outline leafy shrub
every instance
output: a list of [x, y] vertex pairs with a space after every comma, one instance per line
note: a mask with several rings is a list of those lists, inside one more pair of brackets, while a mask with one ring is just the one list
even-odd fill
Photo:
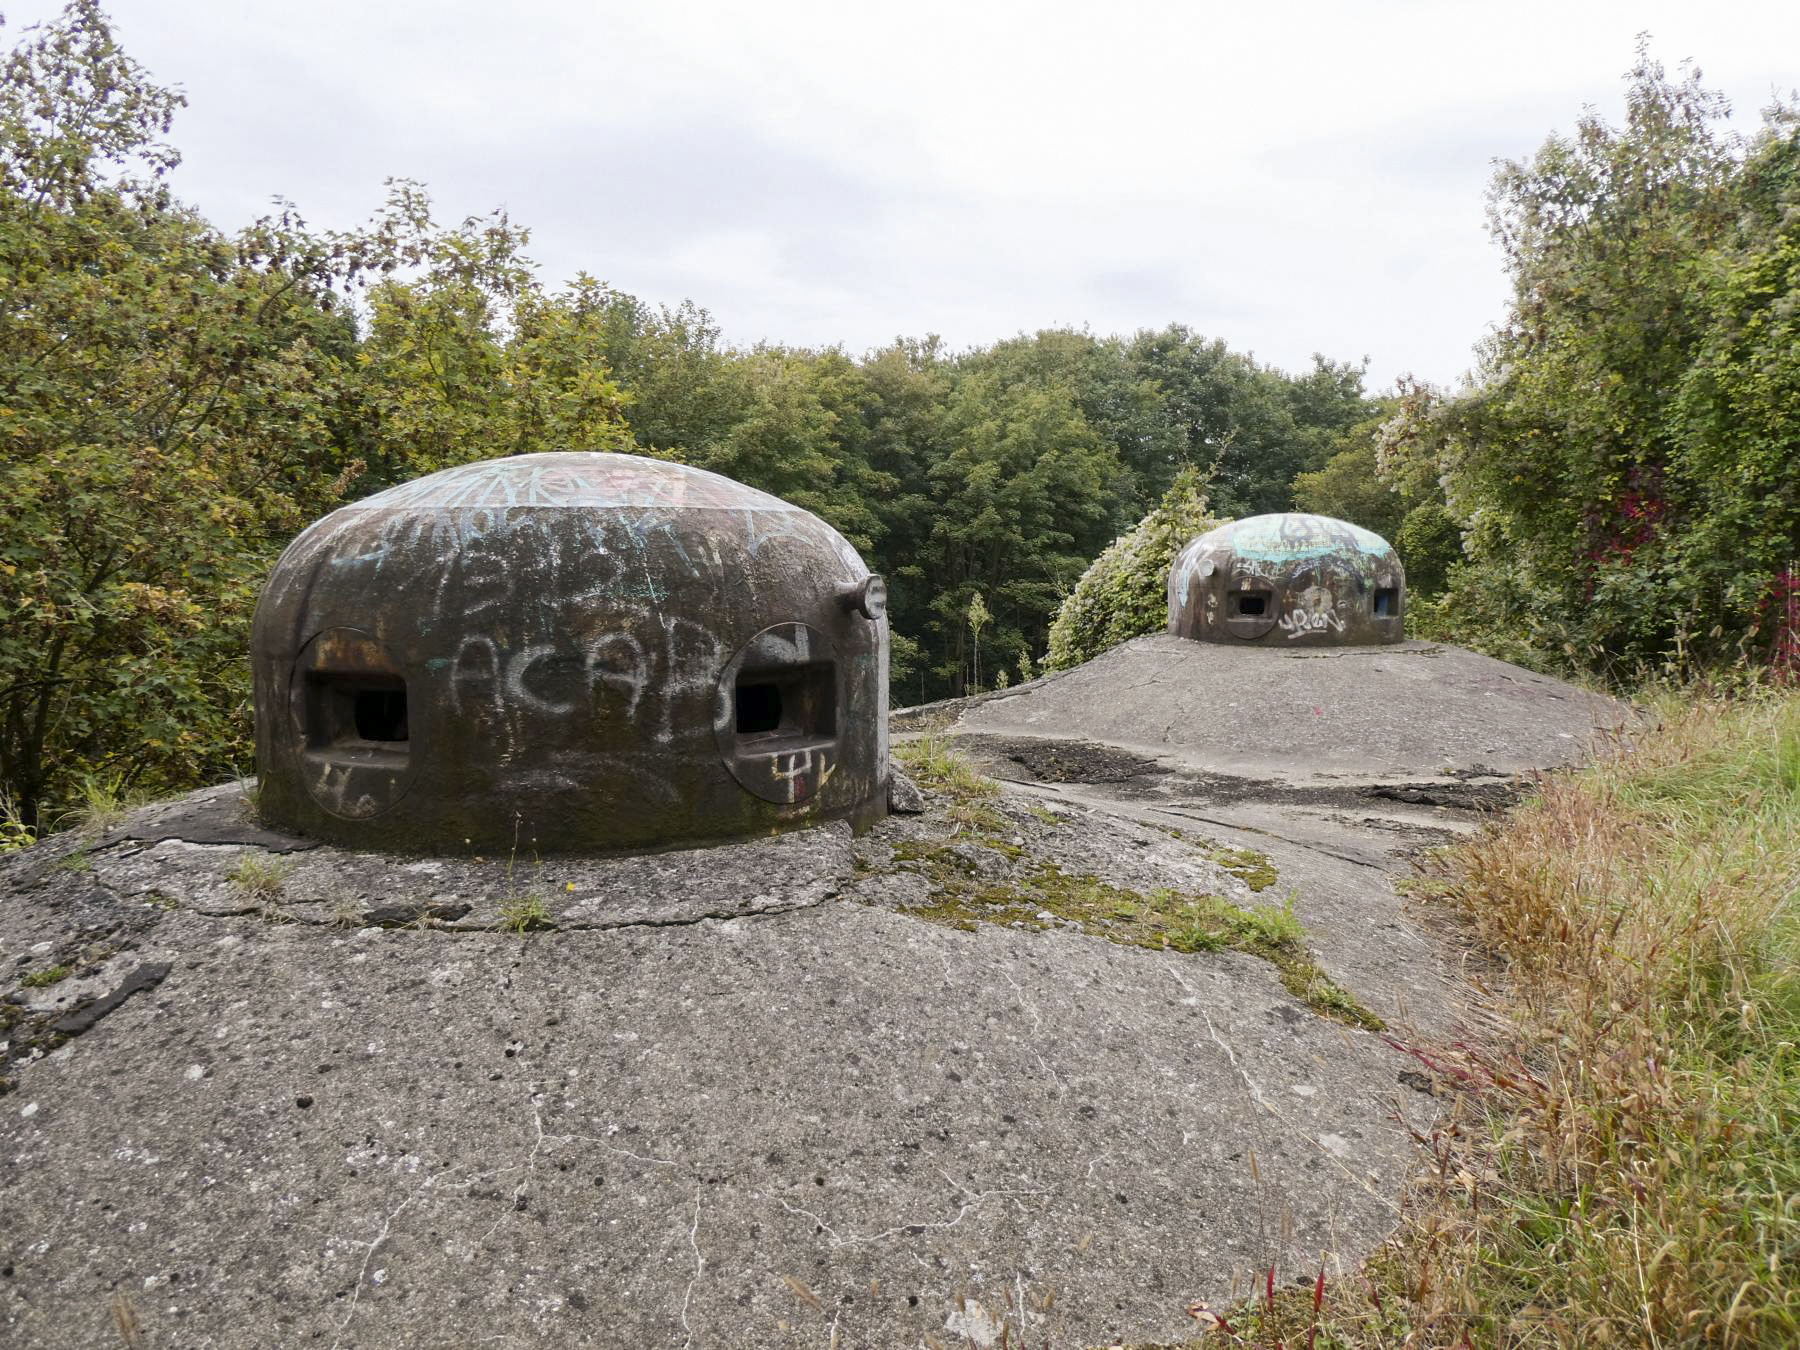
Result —
[[1492, 188], [1492, 223], [1515, 288], [1507, 318], [1485, 344], [1477, 381], [1454, 395], [1403, 385], [1397, 415], [1385, 425], [1377, 463], [1396, 482], [1438, 481], [1464, 534], [1468, 567], [1446, 552], [1449, 526], [1442, 517], [1407, 518], [1397, 540], [1415, 590], [1432, 590], [1414, 556], [1440, 556], [1450, 562], [1444, 615], [1457, 629], [1531, 647], [1573, 667], [1626, 685], [1647, 671], [1714, 672], [1736, 665], [1800, 669], [1800, 333], [1800, 110], [1777, 105], [1753, 142], [1730, 131], [1725, 101], [1689, 75], [1676, 81], [1642, 52], [1627, 97], [1627, 123], [1615, 129], [1590, 110], [1571, 137], [1550, 139], [1531, 159], [1503, 164]]
[[1161, 501], [1148, 515], [1098, 556], [1060, 606], [1050, 629], [1046, 665], [1051, 671], [1074, 667], [1133, 637], [1163, 630], [1167, 619], [1167, 578], [1174, 558], [1189, 541], [1220, 523], [1209, 511], [1207, 479], [1191, 467], [1180, 472]]

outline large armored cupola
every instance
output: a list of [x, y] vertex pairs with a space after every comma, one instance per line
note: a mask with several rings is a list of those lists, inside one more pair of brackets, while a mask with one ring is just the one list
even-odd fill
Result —
[[1401, 561], [1387, 541], [1372, 532], [1334, 518], [1302, 513], [1258, 515], [1225, 524], [1191, 541], [1174, 560], [1168, 582], [1168, 633], [1208, 642], [1283, 645], [1375, 645], [1402, 641], [1404, 634], [1405, 580]]
[[487, 461], [442, 471], [341, 508], [304, 531], [277, 561], [258, 603], [253, 638], [260, 813], [270, 824], [356, 846], [407, 851], [652, 849], [745, 836], [836, 818], [861, 826], [885, 814], [888, 770], [886, 591], [845, 538], [812, 513], [718, 475], [659, 460], [612, 454], [559, 452]]

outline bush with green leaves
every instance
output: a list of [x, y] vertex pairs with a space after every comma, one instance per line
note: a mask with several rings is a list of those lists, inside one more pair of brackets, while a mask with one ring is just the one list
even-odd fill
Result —
[[1221, 523], [1210, 514], [1206, 479], [1192, 468], [1181, 471], [1158, 505], [1126, 534], [1120, 537], [1095, 559], [1063, 602], [1051, 626], [1046, 667], [1054, 671], [1074, 667], [1131, 638], [1164, 630], [1167, 620], [1167, 580], [1173, 560], [1188, 541]]
[[[1442, 615], [1455, 637], [1522, 643], [1546, 660], [1629, 683], [1651, 669], [1707, 670], [1738, 662], [1800, 669], [1800, 249], [1800, 108], [1773, 106], [1758, 138], [1746, 143], [1728, 130], [1726, 102], [1689, 76], [1676, 80], [1641, 52], [1619, 128], [1588, 112], [1571, 138], [1552, 138], [1529, 160], [1501, 165], [1492, 193], [1492, 220], [1515, 286], [1509, 315], [1486, 343], [1479, 381], [1457, 395], [1407, 388], [1380, 450], [1384, 473], [1440, 480], [1467, 544], [1469, 567], [1452, 569]], [[1420, 519], [1415, 534], [1443, 539], [1445, 521]]]
[[68, 815], [93, 780], [130, 792], [179, 789], [244, 771], [250, 762], [247, 633], [258, 590], [269, 564], [296, 530], [337, 503], [449, 463], [534, 449], [626, 447], [619, 392], [596, 359], [603, 318], [592, 286], [546, 297], [520, 253], [527, 236], [501, 215], [440, 228], [418, 188], [399, 183], [370, 227], [347, 234], [310, 234], [289, 210], [228, 237], [172, 198], [165, 178], [179, 156], [164, 139], [182, 97], [158, 86], [120, 49], [94, 0], [75, 0], [55, 22], [30, 30], [0, 64], [0, 502], [0, 791], [15, 829], [37, 834]]

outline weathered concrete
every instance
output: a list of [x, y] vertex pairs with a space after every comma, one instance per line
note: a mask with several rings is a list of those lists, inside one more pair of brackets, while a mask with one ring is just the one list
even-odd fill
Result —
[[962, 712], [958, 730], [1098, 741], [1180, 761], [1198, 769], [1277, 783], [1378, 781], [1401, 775], [1451, 782], [1460, 774], [1496, 779], [1581, 760], [1596, 735], [1620, 725], [1627, 712], [1612, 700], [1464, 649], [1415, 641], [1392, 646], [1288, 651], [1220, 646], [1158, 635], [1133, 640], [1072, 671], [1042, 682], [1019, 697], [988, 698]]
[[463, 850], [620, 851], [741, 838], [837, 818], [863, 826], [886, 811], [887, 651], [884, 588], [841, 534], [811, 512], [713, 473], [641, 456], [558, 452], [488, 460], [444, 470], [344, 506], [300, 533], [275, 564], [258, 604], [252, 642], [262, 816], [287, 829], [355, 847], [453, 853]]
[[1423, 1035], [1446, 1035], [1488, 1016], [1462, 976], [1465, 953], [1402, 902], [1392, 885], [1420, 850], [1466, 832], [1528, 790], [1533, 772], [1579, 762], [1630, 719], [1631, 709], [1603, 696], [1450, 645], [1422, 643], [1296, 651], [1216, 645], [1157, 634], [1127, 643], [1080, 667], [1008, 692], [939, 706], [929, 720], [989, 773], [1016, 782], [1043, 800], [1084, 805], [1126, 820], [1204, 833], [1221, 843], [1264, 851], [1276, 865], [1323, 970], [1393, 1024]]
[[[1454, 942], [1409, 909], [1391, 885], [1413, 849], [1470, 827], [1518, 789], [1510, 774], [1572, 758], [1616, 706], [1471, 654], [1419, 645], [1291, 659], [1158, 637], [1016, 694], [935, 710], [966, 752], [1009, 781], [996, 798], [931, 790], [859, 838], [844, 823], [708, 850], [605, 860], [505, 852], [450, 859], [357, 854], [281, 835], [249, 819], [238, 784], [144, 810], [99, 838], [62, 836], [0, 862], [0, 1297], [0, 1344], [53, 1348], [119, 1343], [122, 1317], [144, 1346], [539, 1344], [704, 1347], [1048, 1344], [1055, 1349], [1184, 1338], [1189, 1300], [1224, 1301], [1272, 1263], [1286, 1280], [1355, 1262], [1391, 1229], [1413, 1145], [1444, 1104], [1410, 1046], [1481, 1020]], [[1252, 925], [1284, 905], [1306, 926], [1305, 939], [1274, 952], [1250, 939], [1187, 932], [1189, 912]]]
[[[1408, 1060], [1370, 1032], [1318, 1015], [1286, 992], [1269, 962], [1235, 951], [1185, 954], [1111, 942], [1064, 921], [960, 929], [915, 916], [934, 883], [902, 858], [930, 845], [978, 855], [994, 879], [1039, 864], [1124, 887], [1174, 886], [1251, 906], [1259, 899], [1207, 842], [1008, 792], [972, 832], [934, 792], [926, 815], [888, 820], [855, 843], [842, 825], [716, 850], [619, 860], [418, 860], [183, 837], [228, 835], [233, 790], [215, 790], [89, 842], [56, 840], [0, 863], [0, 944], [14, 1090], [0, 1100], [0, 1340], [28, 1347], [107, 1344], [118, 1304], [150, 1345], [342, 1344], [827, 1345], [994, 1343], [1002, 1326], [1060, 1347], [1180, 1336], [1190, 1298], [1222, 1299], [1268, 1261], [1295, 1273], [1366, 1250], [1391, 1224], [1410, 1142], [1436, 1109]], [[49, 1023], [161, 966], [163, 976], [66, 1041]], [[535, 896], [556, 931], [497, 932]], [[25, 974], [61, 964], [75, 973], [48, 988], [20, 988]], [[377, 911], [417, 924], [358, 928]]]

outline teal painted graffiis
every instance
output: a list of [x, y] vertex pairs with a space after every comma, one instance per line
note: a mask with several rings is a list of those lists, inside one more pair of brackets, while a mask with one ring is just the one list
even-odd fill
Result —
[[1228, 544], [1238, 556], [1263, 562], [1282, 563], [1340, 553], [1348, 546], [1378, 558], [1392, 552], [1388, 543], [1375, 533], [1341, 520], [1304, 513], [1280, 513], [1250, 517], [1221, 527], [1206, 538], [1222, 544]]

